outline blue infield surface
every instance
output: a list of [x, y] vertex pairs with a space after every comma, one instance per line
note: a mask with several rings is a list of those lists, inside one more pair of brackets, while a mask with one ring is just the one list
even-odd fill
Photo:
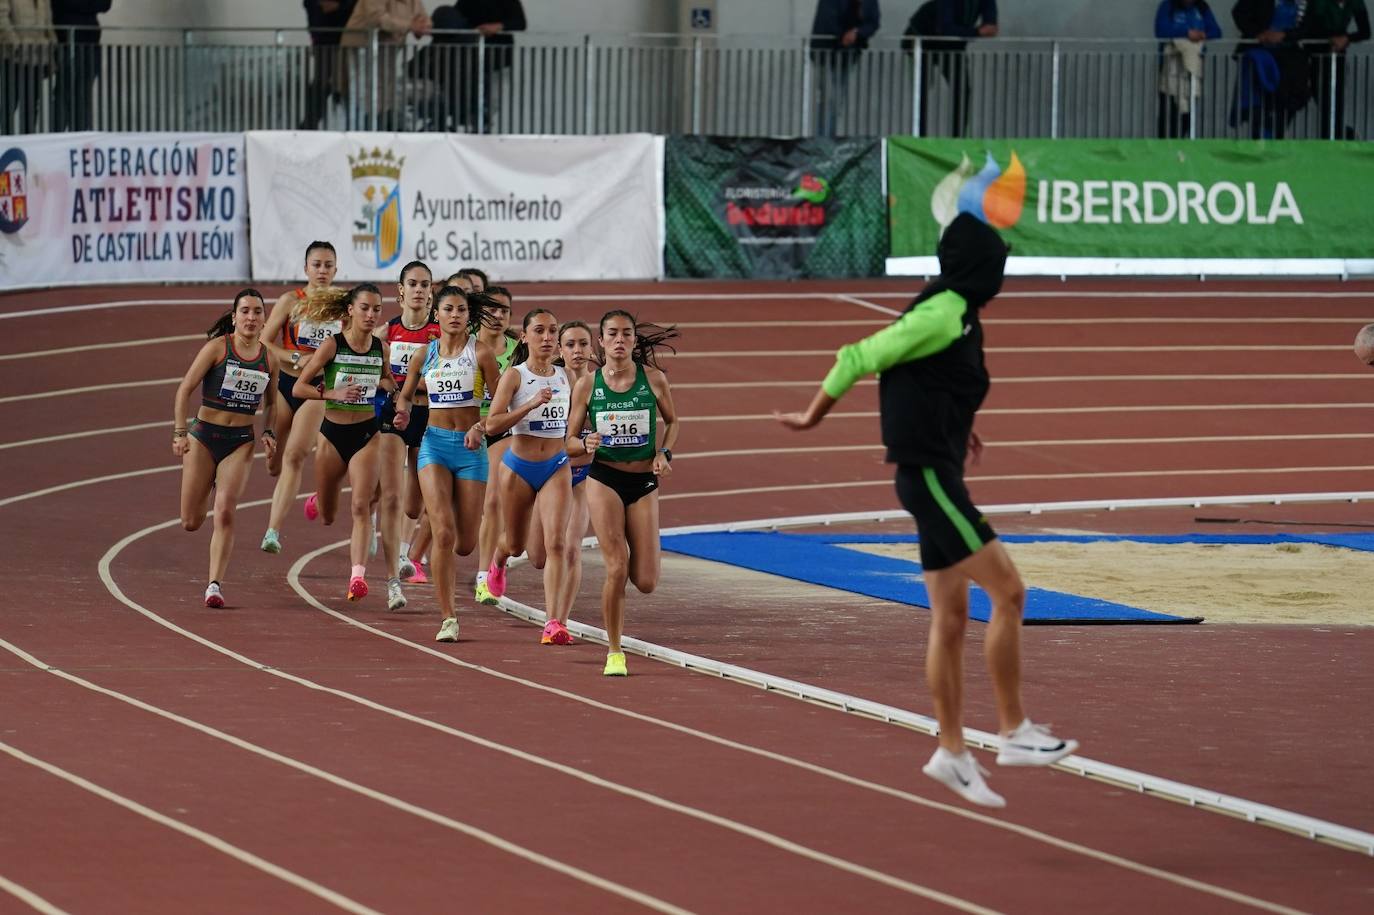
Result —
[[[806, 534], [767, 532], [673, 534], [661, 538], [664, 550], [908, 605], [928, 607], [928, 595], [921, 580], [922, 568], [917, 562], [868, 554], [844, 548], [841, 544], [886, 543], [916, 543], [918, 538], [909, 534]], [[1202, 618], [1166, 614], [1099, 599], [1030, 587], [1025, 614], [1026, 624], [1196, 623]], [[1287, 534], [1125, 535], [1003, 535], [1005, 542], [1098, 542], [1121, 541], [1169, 544], [1318, 544], [1374, 552], [1374, 533], [1295, 535]], [[991, 608], [985, 593], [974, 587], [970, 596], [970, 617], [987, 623]]]

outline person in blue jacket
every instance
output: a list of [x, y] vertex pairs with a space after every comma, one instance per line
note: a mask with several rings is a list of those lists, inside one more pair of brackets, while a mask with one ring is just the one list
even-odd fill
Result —
[[878, 0], [818, 0], [811, 32], [812, 57], [817, 69], [816, 85], [819, 102], [817, 121], [817, 134], [823, 136], [836, 136], [844, 100], [847, 95], [850, 73], [860, 54], [880, 27], [881, 20]]
[[1202, 55], [1205, 42], [1221, 38], [1222, 32], [1205, 0], [1161, 0], [1156, 10], [1154, 36], [1166, 43], [1161, 46], [1161, 71], [1157, 127], [1157, 135], [1161, 138], [1191, 137], [1192, 107], [1200, 97]]

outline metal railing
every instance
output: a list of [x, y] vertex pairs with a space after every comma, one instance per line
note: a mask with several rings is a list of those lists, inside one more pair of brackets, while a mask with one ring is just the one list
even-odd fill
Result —
[[1161, 82], [1162, 46], [1155, 40], [992, 39], [950, 49], [949, 43], [880, 41], [861, 53], [812, 50], [807, 38], [517, 34], [512, 44], [494, 44], [476, 33], [438, 33], [422, 42], [392, 43], [383, 33], [352, 33], [349, 46], [311, 45], [309, 31], [106, 30], [101, 45], [66, 41], [0, 45], [0, 132], [303, 129], [431, 130], [488, 133], [588, 134], [638, 132], [750, 136], [879, 135], [1118, 138], [1191, 137], [1367, 138], [1374, 135], [1374, 58], [1357, 45], [1341, 56], [1307, 48], [1285, 60], [1284, 87], [1266, 92], [1262, 75], [1231, 41], [1209, 42], [1200, 72], [1166, 84]]

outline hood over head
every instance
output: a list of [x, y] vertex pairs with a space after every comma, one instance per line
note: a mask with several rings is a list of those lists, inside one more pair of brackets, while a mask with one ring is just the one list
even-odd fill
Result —
[[941, 269], [941, 274], [924, 289], [916, 301], [922, 301], [948, 289], [958, 293], [975, 308], [981, 308], [1001, 291], [1009, 247], [995, 230], [970, 213], [960, 213], [947, 228], [938, 243], [937, 254]]

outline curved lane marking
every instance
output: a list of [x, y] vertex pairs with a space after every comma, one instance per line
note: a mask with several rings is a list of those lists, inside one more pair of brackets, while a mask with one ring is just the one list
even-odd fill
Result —
[[[1, 638], [0, 646], [40, 670], [267, 759], [401, 811], [464, 834], [496, 848], [660, 912], [676, 915], [692, 915], [689, 911], [611, 882], [547, 856], [533, 852], [477, 827], [451, 818], [253, 743], [200, 722], [50, 666]], [[160, 624], [209, 648], [264, 672], [296, 680], [188, 632], [143, 609], [123, 595], [111, 578], [105, 583], [117, 599]], [[171, 526], [163, 524], [139, 533], [143, 534]], [[102, 558], [102, 578], [106, 578], [107, 570]], [[268, 869], [277, 867], [259, 859]], [[326, 692], [335, 692], [329, 688], [313, 686]], [[178, 828], [174, 820], [163, 824]], [[132, 538], [124, 538], [123, 545], [132, 542]]]
[[203, 342], [206, 338], [204, 334], [191, 334], [153, 338], [144, 338], [133, 340], [71, 346], [37, 351], [29, 351], [0, 355], [0, 361], [8, 361], [116, 348], [123, 349], [174, 342], [184, 342], [198, 340]]
[[64, 441], [82, 438], [115, 434], [124, 432], [139, 431], [166, 425], [165, 419], [141, 424], [128, 425], [47, 436], [5, 443], [0, 443], [0, 450]]
[[[79, 788], [202, 843], [238, 861], [279, 879], [344, 910], [362, 915], [382, 915], [378, 911], [231, 843], [217, 836], [166, 815], [77, 775], [0, 741], [0, 751], [22, 762], [40, 769]], [[0, 646], [14, 653], [35, 666], [81, 685], [94, 686], [88, 682], [52, 669], [0, 638]]]
[[65, 910], [61, 909], [25, 887], [0, 875], [0, 890], [4, 890], [44, 915], [70, 915]]
[[[175, 624], [129, 598], [114, 580], [110, 567], [121, 552], [131, 544], [147, 535], [179, 525], [179, 519], [151, 525], [124, 537], [107, 551], [99, 563], [99, 577], [114, 598], [145, 618], [203, 646], [261, 672], [439, 732], [493, 752], [502, 754], [617, 794], [730, 831], [794, 855], [961, 911], [983, 915], [999, 915], [995, 911], [966, 900], [811, 848], [753, 826], [677, 802], [602, 777], [580, 769], [376, 702], [363, 696], [329, 686], [271, 667]], [[568, 875], [624, 896], [631, 892], [584, 872], [572, 873]], [[558, 870], [546, 857], [520, 849], [520, 856]], [[509, 851], [516, 847], [489, 833], [482, 833], [483, 840]], [[477, 838], [481, 831], [462, 823], [462, 831]], [[270, 499], [241, 504], [240, 508], [270, 504]], [[272, 758], [285, 762], [290, 758], [274, 754]], [[208, 733], [214, 730], [197, 724], [197, 729]], [[663, 911], [684, 911], [670, 906]], [[191, 721], [177, 717], [183, 724]]]
[[[100, 392], [108, 393], [111, 389], [110, 384], [101, 384], [64, 389], [34, 392], [23, 394], [0, 397], [0, 404], [23, 401], [31, 401], [55, 397]], [[121, 381], [116, 383], [119, 389], [177, 384], [181, 381], [181, 377], [136, 381]]]
[[78, 312], [129, 307], [150, 306], [218, 304], [224, 306], [225, 300], [221, 298], [213, 299], [148, 299], [126, 300], [92, 303], [0, 313], [0, 320], [6, 319], [52, 315], [62, 315]]
[[[288, 571], [288, 582], [299, 597], [312, 607], [344, 623], [460, 668], [568, 700], [592, 708], [764, 759], [855, 787], [1005, 831], [1138, 874], [1269, 911], [1292, 913], [1296, 910], [1210, 884], [1055, 836], [1032, 828], [931, 799], [774, 751], [764, 749], [664, 719], [616, 706], [576, 693], [474, 663], [354, 619], [323, 604], [301, 583], [300, 576], [308, 564], [325, 553], [347, 546], [348, 540], [322, 546], [301, 556]], [[579, 635], [588, 635], [605, 643], [605, 631], [581, 623]]]

